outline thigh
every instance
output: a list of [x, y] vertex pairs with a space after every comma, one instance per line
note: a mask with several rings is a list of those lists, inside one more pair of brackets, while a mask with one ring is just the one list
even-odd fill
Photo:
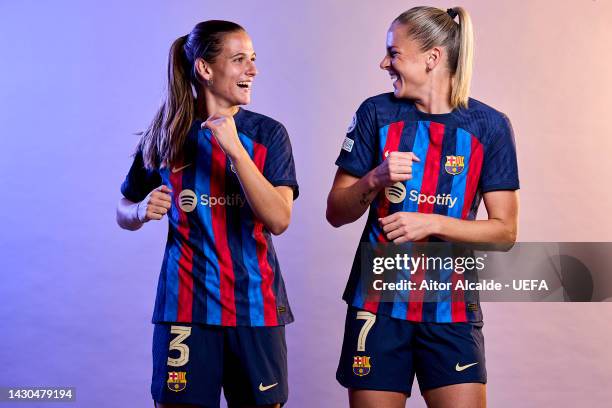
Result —
[[286, 403], [288, 395], [287, 351], [284, 326], [276, 326], [274, 327], [236, 327], [227, 329], [225, 341], [223, 389], [229, 407], [268, 406], [272, 407]]
[[408, 397], [406, 393], [387, 391], [361, 390], [349, 389], [349, 402], [350, 408], [404, 408]]
[[351, 389], [354, 395], [353, 400], [361, 398], [360, 396], [386, 395], [388, 394], [370, 394], [353, 392], [357, 390], [387, 391], [405, 396], [410, 394], [414, 376], [414, 372], [411, 345], [412, 328], [410, 322], [392, 318], [384, 315], [375, 315], [371, 313], [353, 308], [349, 308], [347, 314], [344, 337], [341, 354], [336, 376], [339, 383], [345, 387]]
[[223, 361], [223, 329], [218, 327], [199, 325], [173, 324], [156, 324], [154, 329], [153, 348], [153, 372], [151, 390], [152, 396], [159, 406], [174, 406], [179, 405], [212, 408], [219, 408], [222, 379]]
[[260, 405], [229, 405], [228, 408], [281, 408], [281, 404], [279, 402], [278, 404]]
[[481, 383], [462, 383], [431, 389], [424, 392], [423, 396], [427, 404], [428, 408], [486, 408], [486, 385]]
[[473, 383], [473, 386], [456, 387], [452, 389], [461, 392], [465, 390], [483, 390], [487, 380], [485, 360], [484, 340], [482, 332], [482, 322], [478, 323], [418, 323], [414, 339], [414, 353], [416, 372], [422, 394], [430, 390], [457, 384], [466, 384]]

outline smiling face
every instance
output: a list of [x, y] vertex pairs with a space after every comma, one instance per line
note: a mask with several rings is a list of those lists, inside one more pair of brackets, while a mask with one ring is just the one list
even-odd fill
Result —
[[227, 108], [250, 103], [253, 81], [258, 72], [255, 65], [255, 55], [252, 42], [248, 34], [242, 30], [226, 34], [223, 39], [223, 47], [221, 52], [212, 63], [208, 63], [206, 68], [200, 71], [205, 80], [210, 81], [207, 89], [214, 98], [218, 106]]
[[427, 68], [429, 53], [421, 51], [418, 43], [407, 35], [405, 26], [398, 23], [392, 24], [387, 33], [386, 47], [387, 52], [380, 64], [381, 69], [388, 71], [393, 81], [394, 95], [398, 98], [418, 99], [423, 92], [428, 81]]

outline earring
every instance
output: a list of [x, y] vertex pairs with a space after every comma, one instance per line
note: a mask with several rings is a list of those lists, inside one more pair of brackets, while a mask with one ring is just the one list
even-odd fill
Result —
[[206, 81], [208, 87], [211, 87], [213, 84], [213, 80], [211, 79]]

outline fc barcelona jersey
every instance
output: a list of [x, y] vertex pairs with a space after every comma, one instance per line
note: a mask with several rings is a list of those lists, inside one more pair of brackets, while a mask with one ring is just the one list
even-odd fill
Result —
[[[172, 190], [172, 205], [167, 215], [169, 224], [166, 248], [160, 274], [152, 322], [179, 322], [231, 326], [270, 326], [283, 325], [293, 321], [279, 264], [272, 242], [270, 233], [254, 215], [248, 203], [232, 164], [208, 129], [201, 129], [201, 121], [195, 120], [186, 139], [182, 161], [169, 168], [162, 168], [151, 171], [144, 169], [142, 154], [138, 151], [121, 189], [124, 196], [135, 203], [143, 200], [150, 191], [164, 183]], [[273, 186], [292, 186], [295, 200], [299, 194], [290, 142], [285, 128], [279, 123], [263, 115], [241, 109], [234, 117], [240, 140], [258, 169]]]
[[[439, 214], [465, 220], [475, 220], [482, 194], [497, 190], [518, 190], [519, 186], [516, 152], [513, 132], [509, 120], [505, 115], [474, 99], [470, 99], [467, 108], [457, 109], [447, 114], [429, 114], [419, 111], [411, 101], [398, 99], [390, 93], [368, 98], [358, 109], [349, 128], [336, 164], [345, 171], [360, 178], [384, 161], [390, 151], [414, 152], [421, 162], [412, 161], [412, 179], [381, 190], [370, 206], [367, 222], [360, 241], [371, 244], [388, 242], [377, 219], [399, 211]], [[478, 300], [474, 303], [455, 298], [451, 301], [424, 303], [422, 298], [409, 294], [403, 301], [381, 302], [377, 295], [364, 291], [361, 273], [360, 251], [358, 248], [343, 299], [351, 305], [375, 313], [381, 313], [402, 319], [420, 322], [461, 322], [482, 320], [482, 313]], [[426, 276], [430, 271], [413, 275], [409, 278], [418, 286], [422, 280], [432, 278], [437, 281], [453, 284], [458, 277], [456, 273], [442, 273], [434, 270], [435, 276]]]

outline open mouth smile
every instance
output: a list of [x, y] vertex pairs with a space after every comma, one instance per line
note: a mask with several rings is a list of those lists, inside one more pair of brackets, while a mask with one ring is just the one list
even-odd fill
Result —
[[237, 86], [241, 88], [241, 89], [250, 90], [252, 86], [252, 81], [241, 81], [237, 83]]

